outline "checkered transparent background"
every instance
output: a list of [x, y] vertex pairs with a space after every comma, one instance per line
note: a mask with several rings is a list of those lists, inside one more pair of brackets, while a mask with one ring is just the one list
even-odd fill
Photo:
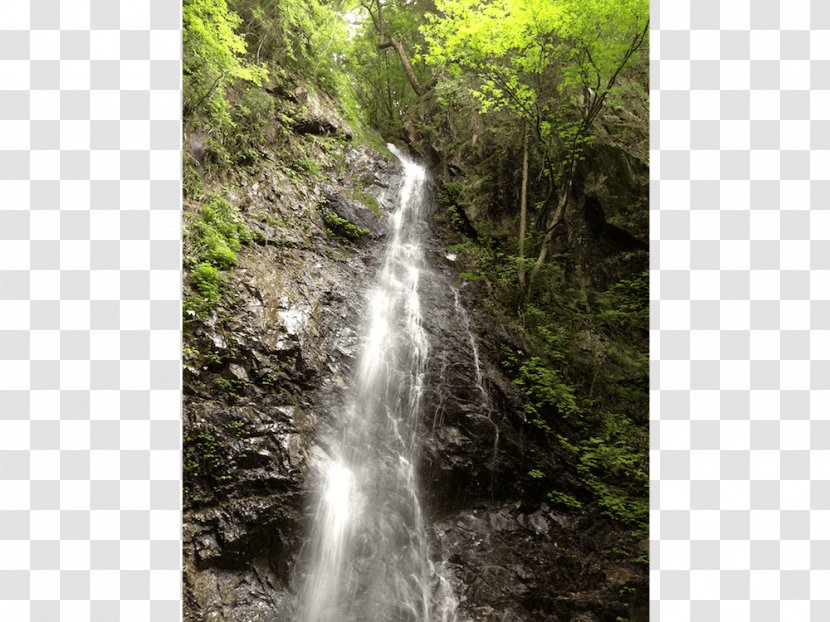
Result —
[[[0, 620], [178, 620], [180, 615], [179, 347], [180, 5], [175, 0], [0, 0]], [[652, 326], [653, 617], [663, 620], [830, 620], [830, 268], [830, 0], [693, 0], [689, 2], [653, 2], [652, 141]]]
[[66, 621], [175, 620], [180, 619], [180, 70], [180, 3], [175, 0], [0, 0], [0, 620]]
[[652, 70], [652, 361], [652, 613], [656, 620], [685, 620], [830, 620], [830, 211], [830, 0], [693, 0], [689, 3], [663, 1], [653, 5]]

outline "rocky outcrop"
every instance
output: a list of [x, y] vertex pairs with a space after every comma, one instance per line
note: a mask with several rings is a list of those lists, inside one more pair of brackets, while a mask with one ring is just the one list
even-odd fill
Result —
[[[577, 477], [573, 456], [565, 452], [550, 434], [528, 424], [516, 389], [498, 365], [502, 345], [517, 346], [516, 338], [476, 309], [472, 285], [459, 285], [467, 317], [460, 317], [449, 290], [458, 281], [456, 270], [437, 242], [432, 259], [440, 275], [424, 285], [421, 297], [433, 349], [425, 399], [427, 417], [422, 454], [422, 482], [433, 521], [433, 537], [437, 558], [446, 560], [445, 571], [452, 578], [459, 604], [459, 620], [466, 622], [548, 622], [644, 621], [648, 618], [646, 568], [618, 551], [625, 549], [644, 551], [644, 543], [633, 541], [630, 530], [602, 516], [594, 509], [575, 511], [556, 509], [544, 500], [552, 481], [558, 490], [588, 502], [592, 494]], [[546, 472], [545, 484], [527, 476], [532, 468]], [[479, 389], [477, 376], [481, 376], [484, 392]]]
[[397, 169], [388, 161], [360, 150], [346, 149], [343, 155], [350, 169], [372, 182], [364, 189], [377, 199], [381, 215], [349, 197], [348, 179], [294, 180], [276, 167], [240, 177], [239, 188], [227, 197], [237, 205], [255, 239], [242, 253], [231, 283], [236, 302], [205, 322], [193, 322], [186, 330], [186, 346], [199, 366], [186, 365], [184, 415], [186, 492], [184, 526], [186, 619], [237, 622], [285, 620], [292, 603], [290, 587], [294, 565], [307, 521], [306, 475], [315, 433], [325, 427], [327, 414], [336, 410], [357, 348], [357, 328], [364, 305], [363, 292], [373, 271], [377, 242], [331, 239], [321, 215], [332, 202], [367, 229], [380, 232], [397, 184]]
[[350, 141], [353, 137], [353, 131], [341, 117], [335, 104], [328, 95], [323, 92], [315, 90], [304, 85], [296, 88], [292, 93], [292, 99], [299, 104], [299, 113], [294, 125], [294, 130], [301, 134], [328, 135], [334, 135], [341, 134]]
[[[239, 209], [254, 240], [241, 253], [232, 281], [233, 300], [208, 320], [188, 323], [186, 331], [184, 430], [186, 495], [184, 523], [185, 607], [187, 622], [272, 622], [292, 620], [296, 587], [294, 572], [310, 517], [308, 477], [314, 449], [332, 433], [333, 415], [341, 409], [359, 347], [364, 297], [382, 254], [384, 226], [400, 182], [397, 165], [362, 148], [344, 146], [335, 158], [340, 166], [324, 167], [321, 176], [297, 176], [275, 164], [239, 174], [228, 197]], [[519, 394], [499, 367], [500, 347], [517, 339], [476, 310], [473, 286], [463, 285], [436, 229], [428, 252], [435, 273], [422, 280], [421, 299], [430, 346], [420, 466], [421, 486], [431, 524], [434, 559], [443, 562], [459, 602], [459, 621], [593, 622], [619, 619], [645, 620], [645, 570], [630, 559], [612, 557], [615, 546], [637, 547], [629, 533], [592, 509], [575, 512], [557, 510], [544, 501], [545, 488], [526, 476], [531, 469], [541, 468], [560, 490], [583, 500], [590, 496], [576, 477], [572, 459], [542, 431], [527, 424]], [[352, 223], [364, 233], [352, 239], [327, 233], [327, 212]], [[357, 198], [366, 192], [377, 200], [380, 214]], [[602, 211], [607, 222], [615, 219], [606, 201]]]

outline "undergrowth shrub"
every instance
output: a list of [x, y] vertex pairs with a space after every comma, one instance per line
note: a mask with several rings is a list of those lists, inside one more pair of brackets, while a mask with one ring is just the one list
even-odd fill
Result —
[[210, 193], [205, 199], [197, 218], [186, 231], [186, 245], [193, 249], [191, 255], [184, 260], [191, 268], [188, 281], [193, 292], [185, 296], [183, 305], [186, 315], [192, 318], [204, 318], [220, 303], [224, 289], [226, 278], [224, 273], [236, 266], [238, 259], [238, 252], [243, 244], [251, 241], [251, 235], [243, 221], [232, 204], [217, 194]]
[[518, 360], [523, 353], [514, 353], [508, 350], [504, 363], [506, 368], [514, 374], [514, 383], [525, 396], [525, 411], [533, 424], [541, 428], [549, 429], [555, 415], [566, 417], [578, 413], [579, 409], [573, 388], [567, 384], [559, 371], [547, 365], [538, 357], [533, 356], [523, 361]]

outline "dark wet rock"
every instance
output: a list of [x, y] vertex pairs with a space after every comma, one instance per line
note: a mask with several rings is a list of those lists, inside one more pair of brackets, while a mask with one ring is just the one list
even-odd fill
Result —
[[[295, 184], [279, 170], [264, 170], [254, 179], [243, 177], [234, 198], [258, 242], [242, 250], [232, 279], [237, 303], [217, 316], [189, 327], [185, 345], [200, 351], [203, 366], [186, 369], [184, 417], [186, 482], [184, 528], [186, 620], [216, 620], [239, 622], [286, 620], [293, 601], [290, 588], [296, 559], [306, 527], [308, 499], [306, 477], [314, 445], [332, 424], [328, 415], [337, 411], [358, 344], [358, 326], [375, 260], [375, 248], [348, 246], [326, 235], [319, 211], [325, 196], [345, 203], [344, 187]], [[353, 167], [392, 188], [399, 172], [389, 161], [351, 148], [345, 156]], [[350, 204], [349, 216], [363, 226], [385, 220], [361, 204]], [[376, 197], [382, 211], [389, 211], [393, 200], [388, 189], [373, 185], [364, 189]]]
[[342, 195], [332, 193], [325, 195], [324, 204], [326, 208], [339, 217], [348, 221], [360, 228], [371, 233], [373, 238], [380, 238], [386, 231], [385, 222], [358, 201], [346, 197]]
[[[366, 150], [346, 147], [342, 159], [354, 179], [377, 199], [382, 215], [373, 213], [336, 179], [294, 181], [276, 166], [240, 176], [234, 201], [254, 234], [254, 243], [242, 251], [232, 280], [237, 303], [224, 314], [188, 328], [186, 345], [201, 350], [201, 365], [186, 369], [184, 421], [186, 486], [184, 522], [185, 609], [187, 622], [291, 622], [297, 585], [296, 566], [310, 517], [309, 472], [315, 459], [338, 433], [337, 420], [359, 351], [366, 293], [382, 255], [386, 216], [394, 207], [401, 178], [397, 165]], [[459, 622], [612, 622], [620, 617], [636, 622], [647, 619], [645, 570], [628, 559], [614, 559], [610, 552], [616, 545], [638, 550], [629, 533], [588, 506], [578, 513], [551, 508], [544, 500], [544, 489], [526, 477], [530, 469], [541, 468], [558, 489], [584, 501], [591, 495], [576, 478], [573, 460], [545, 433], [527, 424], [519, 393], [499, 367], [500, 346], [516, 345], [516, 338], [475, 310], [475, 292], [460, 283], [436, 231], [426, 251], [435, 271], [421, 279], [421, 303], [431, 350], [425, 385], [420, 476], [436, 560], [444, 560], [459, 603]], [[326, 208], [372, 234], [360, 244], [327, 235], [322, 215]], [[606, 221], [621, 222], [620, 218], [603, 199]], [[478, 349], [479, 367], [477, 374], [473, 344]], [[637, 598], [620, 595], [636, 590]], [[463, 310], [455, 304], [454, 287]]]
[[335, 104], [328, 95], [318, 90], [310, 89], [305, 86], [300, 86], [292, 92], [292, 99], [300, 104], [299, 115], [294, 124], [294, 130], [301, 134], [328, 135], [335, 135], [339, 134], [350, 140], [353, 138], [353, 131], [341, 117]]

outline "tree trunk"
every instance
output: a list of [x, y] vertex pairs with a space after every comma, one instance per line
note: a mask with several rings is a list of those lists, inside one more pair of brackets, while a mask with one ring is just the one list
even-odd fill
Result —
[[400, 60], [403, 69], [412, 88], [419, 97], [423, 95], [425, 91], [413, 70], [410, 62], [402, 44], [393, 37], [387, 37], [383, 18], [381, 0], [375, 0], [376, 14], [371, 10], [371, 2], [361, 3], [364, 8], [366, 8], [378, 33], [378, 43], [377, 48], [381, 51], [390, 47], [394, 48]]
[[519, 235], [518, 244], [519, 263], [518, 268], [518, 280], [521, 291], [524, 291], [526, 284], [525, 251], [525, 246], [527, 215], [527, 195], [528, 173], [528, 139], [526, 127], [524, 128], [523, 135], [523, 154], [520, 211]]
[[412, 68], [402, 44], [394, 38], [389, 38], [388, 41], [379, 44], [378, 49], [385, 49], [389, 47], [393, 47], [399, 57], [403, 69], [409, 82], [416, 94], [420, 97], [424, 94], [424, 90]]
[[570, 191], [570, 184], [564, 190], [562, 195], [559, 200], [557, 207], [551, 219], [542, 242], [539, 253], [530, 275], [529, 285], [531, 288], [539, 270], [545, 263], [553, 236], [554, 230], [564, 217]]

